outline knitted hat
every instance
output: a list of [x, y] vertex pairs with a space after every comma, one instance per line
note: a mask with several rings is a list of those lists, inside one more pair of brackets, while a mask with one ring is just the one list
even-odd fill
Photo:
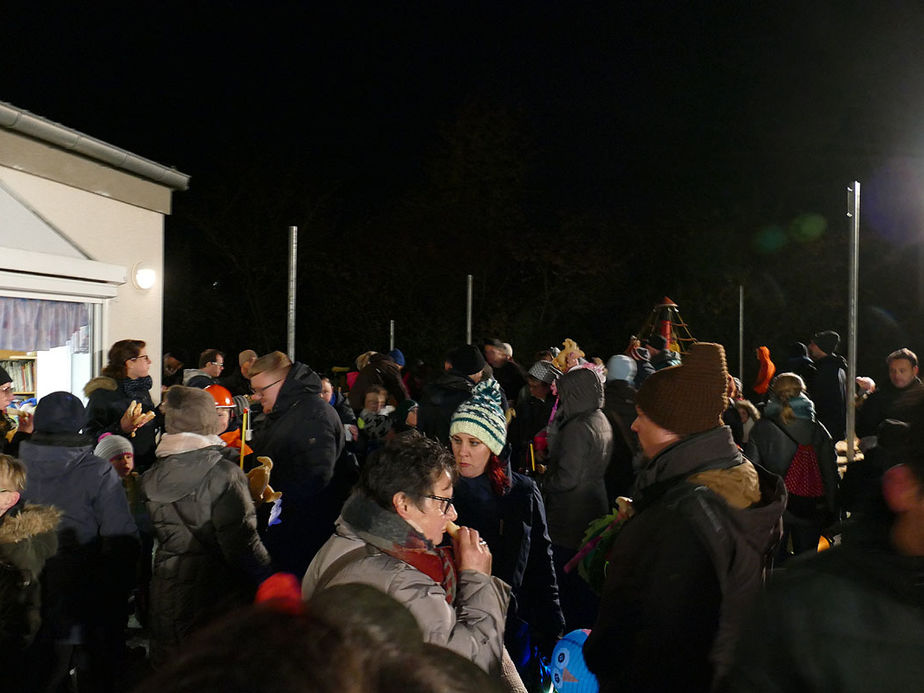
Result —
[[109, 461], [118, 456], [128, 453], [133, 453], [133, 448], [130, 442], [122, 436], [109, 433], [105, 433], [100, 439], [94, 451], [94, 455], [103, 459]]
[[482, 371], [486, 363], [480, 349], [473, 345], [463, 345], [450, 352], [448, 359], [452, 367], [452, 370], [463, 375], [472, 375]]
[[669, 367], [650, 375], [644, 382], [636, 397], [636, 404], [656, 425], [682, 436], [686, 436], [712, 429], [721, 425], [721, 415], [728, 406], [726, 391], [728, 375], [724, 349], [720, 344], [700, 342], [692, 345], [679, 366]]
[[405, 357], [403, 353], [400, 349], [395, 348], [387, 353], [398, 366], [404, 367], [406, 363]]
[[547, 384], [551, 384], [562, 375], [561, 371], [551, 362], [547, 361], [537, 361], [528, 369], [528, 375], [538, 380]]
[[167, 433], [182, 433], [186, 432], [204, 435], [214, 435], [220, 431], [220, 425], [214, 400], [210, 394], [201, 389], [175, 385], [168, 389], [164, 398], [165, 426]]
[[840, 337], [838, 333], [829, 330], [816, 333], [812, 338], [812, 340], [820, 350], [827, 354], [831, 354], [835, 352], [839, 345]]
[[4, 385], [4, 384], [12, 382], [12, 379], [8, 372], [0, 365], [0, 385]]
[[501, 391], [497, 381], [489, 378], [475, 385], [471, 398], [461, 404], [453, 414], [450, 425], [450, 436], [459, 433], [466, 433], [482, 441], [496, 455], [500, 454], [506, 442], [506, 420], [501, 405]]
[[38, 433], [79, 433], [86, 419], [84, 406], [80, 399], [68, 392], [58, 391], [42, 397], [36, 408], [34, 416], [34, 431]]
[[607, 364], [607, 374], [606, 378], [607, 382], [619, 380], [632, 382], [636, 376], [637, 368], [635, 361], [631, 357], [620, 354], [618, 355], [613, 355], [609, 360]]

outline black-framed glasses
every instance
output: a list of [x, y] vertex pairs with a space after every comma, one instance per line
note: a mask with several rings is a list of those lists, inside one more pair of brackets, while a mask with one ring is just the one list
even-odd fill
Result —
[[445, 497], [434, 495], [430, 495], [426, 494], [424, 497], [436, 500], [442, 502], [439, 509], [442, 515], [448, 515], [453, 507], [454, 502], [452, 498]]
[[151, 363], [151, 359], [148, 355], [144, 354], [138, 356], [127, 359], [130, 361], [144, 360], [149, 363]]
[[285, 378], [283, 377], [271, 383], [264, 387], [260, 387], [252, 386], [253, 391], [255, 396], [263, 396], [266, 390], [283, 381]]

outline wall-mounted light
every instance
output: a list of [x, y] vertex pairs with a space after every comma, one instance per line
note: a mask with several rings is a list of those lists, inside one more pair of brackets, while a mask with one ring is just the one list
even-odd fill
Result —
[[140, 262], [132, 266], [131, 276], [132, 283], [137, 289], [145, 291], [150, 290], [155, 284], [157, 276], [155, 270], [144, 263]]

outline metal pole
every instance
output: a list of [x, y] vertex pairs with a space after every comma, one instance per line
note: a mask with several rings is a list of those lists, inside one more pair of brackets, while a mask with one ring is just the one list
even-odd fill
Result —
[[851, 187], [847, 187], [847, 216], [850, 221], [848, 323], [848, 372], [846, 388], [847, 420], [846, 438], [847, 444], [847, 458], [848, 464], [854, 461], [855, 420], [855, 390], [856, 374], [858, 278], [859, 215], [860, 211], [860, 182], [854, 181]]
[[739, 380], [744, 384], [744, 290], [743, 285], [739, 285], [739, 370]]
[[395, 347], [395, 321], [392, 319], [390, 322], [389, 351], [394, 351]]
[[472, 301], [473, 279], [473, 275], [469, 274], [467, 276], [467, 299], [466, 322], [466, 343], [470, 345], [472, 342]]
[[288, 294], [287, 333], [287, 352], [288, 356], [291, 361], [295, 361], [295, 331], [296, 297], [297, 253], [297, 235], [298, 231], [297, 226], [289, 226], [289, 261]]

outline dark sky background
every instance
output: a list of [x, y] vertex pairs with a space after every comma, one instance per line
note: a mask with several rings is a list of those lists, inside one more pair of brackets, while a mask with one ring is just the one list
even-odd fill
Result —
[[[242, 237], [253, 242], [252, 266], [274, 262], [262, 249], [285, 242], [285, 224], [315, 219], [324, 232], [303, 231], [302, 272], [317, 279], [300, 285], [299, 355], [325, 367], [383, 345], [385, 315], [338, 305], [336, 315], [316, 310], [328, 290], [360, 306], [403, 285], [385, 279], [375, 287], [363, 283], [365, 263], [393, 252], [415, 272], [415, 249], [447, 244], [445, 281], [453, 287], [455, 325], [429, 338], [456, 342], [464, 336], [462, 289], [465, 271], [478, 273], [480, 255], [501, 256], [499, 235], [537, 229], [524, 243], [586, 247], [588, 254], [606, 258], [622, 283], [600, 270], [594, 308], [575, 307], [573, 326], [560, 316], [543, 330], [476, 314], [476, 334], [492, 328], [526, 351], [571, 336], [605, 355], [622, 349], [653, 303], [665, 293], [676, 299], [698, 337], [737, 345], [737, 311], [729, 286], [746, 283], [751, 337], [777, 348], [825, 327], [846, 331], [845, 186], [855, 178], [863, 183], [862, 323], [876, 364], [888, 349], [921, 339], [916, 257], [924, 216], [924, 11], [917, 2], [745, 3], [271, 3], [38, 4], [26, 10], [6, 8], [0, 31], [4, 56], [0, 77], [0, 99], [192, 175], [190, 191], [175, 194], [175, 214], [167, 220], [167, 280], [175, 280], [165, 299], [165, 338], [195, 352], [207, 346], [243, 347], [249, 333], [228, 329], [229, 296], [245, 285], [253, 311], [268, 305], [258, 347], [285, 347], [277, 285], [242, 272], [214, 246], [242, 254]], [[446, 143], [453, 132], [474, 149], [492, 134], [497, 113], [505, 114], [520, 153], [516, 193], [523, 224], [471, 224], [463, 234], [432, 227], [401, 231], [407, 219], [441, 218], [432, 181], [447, 178]], [[202, 220], [231, 197], [224, 219], [263, 214], [267, 228], [224, 226], [218, 244]], [[276, 190], [305, 189], [308, 210], [277, 200]], [[481, 277], [483, 296], [492, 293], [496, 266]], [[423, 304], [416, 318], [423, 324], [442, 319]], [[573, 220], [602, 219], [593, 235]], [[499, 316], [488, 297], [475, 304]], [[343, 329], [338, 317], [368, 325]], [[347, 278], [325, 271], [342, 262]], [[341, 341], [320, 338], [338, 331]], [[198, 319], [187, 309], [193, 297]]]

